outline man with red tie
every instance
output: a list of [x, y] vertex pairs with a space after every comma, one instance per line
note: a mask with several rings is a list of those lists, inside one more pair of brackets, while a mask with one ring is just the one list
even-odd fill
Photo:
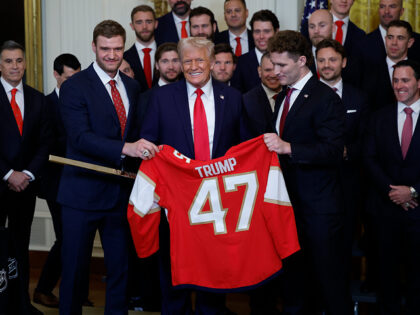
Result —
[[24, 48], [19, 44], [13, 41], [7, 41], [0, 47], [0, 70], [1, 74], [0, 83], [0, 179], [0, 226], [4, 226], [7, 217], [10, 234], [14, 242], [23, 292], [24, 296], [18, 297], [11, 295], [9, 314], [35, 314], [39, 312], [31, 305], [28, 292], [29, 280], [29, 256], [28, 252], [32, 222], [35, 209], [36, 192], [35, 188], [42, 168], [48, 160], [48, 149], [50, 138], [49, 123], [47, 113], [46, 101], [44, 95], [22, 82], [26, 66]]
[[340, 97], [330, 88], [316, 79], [308, 68], [313, 61], [311, 47], [303, 35], [293, 31], [279, 31], [270, 42], [268, 49], [275, 73], [285, 88], [277, 98], [273, 120], [277, 133], [265, 133], [265, 142], [269, 150], [278, 153], [292, 204], [294, 208], [299, 239], [302, 250], [284, 264], [284, 289], [285, 312], [289, 314], [310, 314], [323, 309], [329, 314], [342, 315], [351, 314], [351, 299], [347, 281], [344, 250], [344, 211], [338, 179], [339, 166], [342, 160], [344, 148], [344, 109]]
[[[92, 49], [96, 57], [95, 62], [86, 69], [72, 76], [62, 84], [60, 91], [60, 112], [66, 133], [66, 157], [72, 159], [119, 169], [134, 170], [138, 169], [138, 163], [129, 157], [141, 157], [146, 148], [152, 157], [157, 147], [144, 140], [138, 140], [139, 129], [137, 103], [140, 90], [137, 82], [118, 71], [123, 59], [125, 39], [125, 30], [118, 22], [106, 20], [98, 24], [93, 31]], [[127, 314], [127, 281], [129, 233], [127, 229], [126, 212], [132, 181], [116, 176], [103, 174], [67, 165], [63, 169], [57, 199], [62, 206], [63, 239], [62, 244], [62, 277], [60, 289], [60, 314], [81, 314], [84, 295], [84, 275], [88, 274], [90, 257], [96, 231], [99, 231], [104, 252], [105, 265], [107, 269], [105, 314]]]
[[124, 58], [130, 65], [134, 72], [134, 77], [139, 83], [142, 91], [145, 91], [151, 88], [157, 81], [153, 74], [157, 45], [155, 39], [155, 30], [158, 25], [154, 11], [150, 6], [144, 5], [139, 5], [132, 10], [131, 15], [131, 20], [130, 27], [135, 31], [136, 37], [136, 42], [131, 48], [124, 53]]
[[369, 201], [372, 206], [377, 235], [377, 244], [379, 256], [379, 302], [381, 314], [402, 314], [401, 303], [400, 264], [404, 263], [407, 284], [405, 314], [420, 314], [420, 303], [418, 287], [420, 280], [420, 271], [418, 267], [420, 263], [420, 210], [418, 200], [418, 193], [420, 189], [420, 141], [418, 123], [420, 108], [420, 64], [411, 60], [402, 60], [397, 63], [394, 70], [392, 83], [395, 95], [397, 101], [391, 103], [374, 114], [368, 128], [366, 143], [364, 150], [366, 166], [372, 182], [368, 196]]
[[[241, 96], [239, 92], [223, 83], [211, 79], [211, 71], [214, 61], [214, 44], [209, 40], [199, 37], [192, 37], [181, 40], [178, 47], [185, 79], [159, 88], [152, 94], [148, 112], [141, 130], [141, 137], [157, 144], [166, 144], [174, 147], [177, 151], [186, 156], [198, 160], [209, 160], [223, 156], [230, 147], [241, 142], [249, 137], [245, 126], [242, 121], [242, 105]], [[172, 287], [169, 260], [169, 236], [162, 233], [160, 249], [162, 258], [161, 269], [162, 314], [191, 314], [190, 290], [177, 290]], [[221, 314], [224, 310], [224, 295], [198, 291], [196, 302], [196, 313], [203, 314]]]

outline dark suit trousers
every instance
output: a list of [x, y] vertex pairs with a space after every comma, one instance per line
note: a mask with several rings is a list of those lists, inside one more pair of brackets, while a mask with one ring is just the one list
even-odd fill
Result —
[[[30, 302], [28, 290], [29, 286], [29, 246], [31, 229], [35, 208], [36, 196], [30, 183], [25, 191], [17, 193], [10, 190], [5, 191], [1, 194], [0, 213], [0, 225], [4, 226], [7, 216], [10, 236], [13, 241], [12, 243], [15, 248], [15, 253], [18, 263], [20, 281], [19, 281], [22, 286], [22, 291], [25, 296], [18, 299], [23, 298], [24, 303], [29, 304]], [[16, 305], [17, 309], [16, 314], [19, 313], [18, 309], [19, 305]]]
[[401, 208], [394, 207], [389, 215], [386, 214], [377, 216], [379, 257], [379, 265], [380, 283], [379, 294], [380, 314], [401, 314], [401, 286], [400, 282], [401, 278], [400, 267], [401, 264], [405, 267], [407, 284], [406, 305], [406, 309], [404, 313], [408, 315], [420, 314], [420, 206], [413, 210], [405, 211]]
[[71, 208], [66, 206], [62, 208], [63, 237], [62, 252], [62, 279], [60, 287], [60, 314], [64, 315], [71, 314], [81, 314], [85, 296], [84, 292], [85, 280], [89, 270], [89, 265], [95, 234], [98, 229], [104, 253], [104, 259], [107, 272], [106, 281], [106, 297], [105, 314], [127, 314], [128, 310], [126, 294], [127, 286], [128, 260], [128, 225], [126, 217], [127, 200], [120, 200], [114, 208], [107, 210], [100, 210], [91, 211]]

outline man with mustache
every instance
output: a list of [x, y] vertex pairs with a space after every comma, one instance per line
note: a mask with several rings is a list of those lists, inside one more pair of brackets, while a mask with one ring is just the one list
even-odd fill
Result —
[[130, 65], [134, 72], [134, 79], [138, 81], [142, 91], [148, 90], [156, 83], [156, 79], [153, 75], [154, 61], [157, 45], [155, 39], [155, 31], [158, 25], [154, 11], [150, 6], [144, 5], [139, 5], [132, 10], [131, 15], [131, 21], [130, 25], [136, 34], [136, 42], [131, 48], [124, 53], [124, 58]]
[[188, 19], [190, 12], [190, 7], [192, 0], [168, 0], [168, 3], [172, 10], [172, 11], [162, 16], [158, 20], [159, 24], [156, 30], [156, 40], [159, 45], [166, 42], [173, 42], [177, 43], [180, 39], [185, 38], [189, 36], [190, 25]]

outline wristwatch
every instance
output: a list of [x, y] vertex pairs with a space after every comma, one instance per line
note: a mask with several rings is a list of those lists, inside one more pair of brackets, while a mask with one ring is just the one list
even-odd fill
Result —
[[419, 194], [418, 193], [415, 189], [414, 187], [410, 186], [409, 189], [410, 189], [411, 197], [414, 198], [418, 198]]

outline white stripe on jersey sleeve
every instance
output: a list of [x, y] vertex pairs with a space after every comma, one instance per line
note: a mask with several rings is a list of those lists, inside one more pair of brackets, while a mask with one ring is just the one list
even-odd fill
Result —
[[158, 202], [159, 198], [157, 194], [155, 194], [155, 188], [156, 184], [145, 174], [139, 170], [130, 196], [130, 202], [134, 207], [136, 212], [142, 217], [149, 213], [149, 210], [159, 208]]
[[271, 166], [270, 169], [267, 182], [266, 191], [264, 197], [264, 201], [267, 202], [281, 205], [285, 205], [289, 206], [291, 205], [289, 197], [282, 172], [280, 168], [276, 166]]

